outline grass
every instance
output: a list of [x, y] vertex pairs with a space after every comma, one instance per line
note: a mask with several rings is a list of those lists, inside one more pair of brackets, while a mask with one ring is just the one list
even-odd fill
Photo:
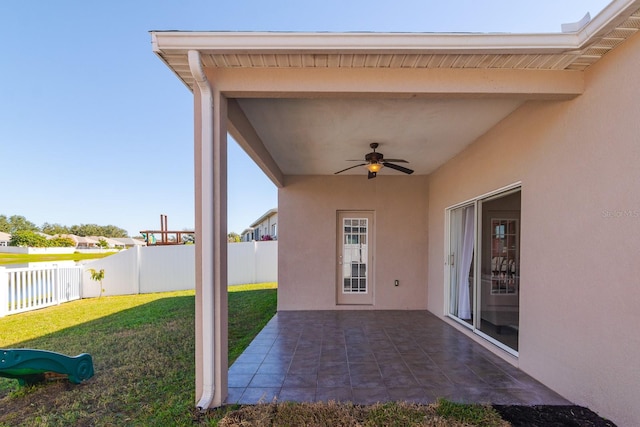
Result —
[[34, 262], [57, 261], [63, 261], [68, 260], [77, 261], [91, 259], [103, 258], [112, 255], [117, 252], [107, 252], [105, 253], [83, 253], [61, 254], [20, 254], [0, 253], [0, 266], [4, 265], [24, 263]]
[[[194, 330], [195, 297], [193, 291], [84, 299], [41, 310], [0, 318], [0, 348], [34, 348], [55, 351], [70, 355], [86, 352], [92, 354], [96, 376], [82, 385], [73, 385], [64, 380], [31, 387], [19, 387], [16, 380], [0, 379], [0, 425], [49, 426], [84, 425], [108, 426], [113, 425], [139, 425], [180, 426], [193, 425], [195, 417], [200, 424], [207, 425], [212, 417], [201, 417], [195, 413]], [[276, 284], [231, 287], [229, 294], [230, 329], [258, 332], [274, 314], [276, 307]], [[240, 354], [246, 339], [230, 340], [230, 353]], [[246, 308], [254, 302], [255, 308]]]
[[375, 426], [396, 427], [421, 426], [446, 427], [467, 427], [471, 426], [492, 427], [504, 427], [509, 426], [491, 407], [478, 405], [460, 405], [474, 407], [474, 414], [478, 409], [478, 414], [474, 417], [460, 418], [457, 413], [445, 415], [440, 414], [441, 407], [450, 404], [445, 400], [440, 400], [437, 404], [424, 405], [402, 402], [380, 403], [366, 406], [332, 402], [322, 403], [295, 403], [285, 402], [243, 406], [238, 409], [225, 413], [223, 418], [218, 422], [219, 427], [253, 426], [336, 426], [371, 427]]
[[[118, 425], [167, 426], [218, 425], [222, 426], [251, 425], [279, 425], [408, 426], [417, 425], [440, 426], [506, 426], [491, 408], [477, 405], [459, 405], [441, 401], [433, 405], [418, 405], [402, 403], [388, 403], [366, 406], [334, 403], [302, 403], [276, 402], [259, 405], [232, 405], [202, 413], [195, 411], [194, 335], [194, 291], [177, 292], [87, 299], [0, 319], [0, 348], [38, 348], [73, 355], [88, 351], [93, 357], [96, 375], [84, 384], [74, 385], [65, 380], [51, 382], [31, 387], [18, 387], [17, 381], [0, 378], [0, 426], [58, 426], [77, 425], [108, 426]], [[276, 283], [234, 286], [229, 289], [229, 358], [231, 364], [276, 311]]]

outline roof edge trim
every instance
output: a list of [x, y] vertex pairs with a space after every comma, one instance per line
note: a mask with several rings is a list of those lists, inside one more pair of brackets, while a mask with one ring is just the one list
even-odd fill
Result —
[[153, 51], [159, 55], [163, 52], [174, 51], [198, 50], [208, 53], [338, 53], [356, 53], [360, 52], [375, 53], [397, 52], [408, 53], [563, 53], [582, 50], [625, 20], [634, 12], [640, 8], [640, 0], [614, 0], [589, 22], [577, 31], [569, 33], [532, 33], [528, 34], [506, 33], [386, 33], [364, 32], [342, 33], [318, 32], [231, 32], [151, 31]]

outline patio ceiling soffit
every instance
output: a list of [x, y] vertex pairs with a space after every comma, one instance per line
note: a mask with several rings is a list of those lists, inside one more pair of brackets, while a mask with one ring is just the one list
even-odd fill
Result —
[[[584, 70], [640, 29], [640, 0], [615, 0], [594, 18], [572, 33], [534, 34], [445, 34], [423, 33], [282, 33], [260, 32], [152, 32], [153, 50], [193, 92], [195, 83], [188, 61], [188, 53], [197, 50], [201, 67], [212, 87], [227, 98], [227, 130], [277, 187], [283, 187], [285, 175], [311, 172], [310, 162], [304, 172], [297, 171], [290, 161], [282, 163], [285, 152], [279, 152], [271, 140], [261, 140], [265, 128], [254, 121], [255, 116], [248, 114], [244, 99], [310, 98], [365, 98], [410, 99], [414, 98], [451, 99], [553, 100], [574, 98], [584, 92]], [[316, 173], [324, 173], [337, 167], [317, 164]], [[433, 169], [425, 166], [423, 174]]]

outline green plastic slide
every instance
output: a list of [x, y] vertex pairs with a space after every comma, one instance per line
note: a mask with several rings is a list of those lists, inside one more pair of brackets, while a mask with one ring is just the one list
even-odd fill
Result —
[[67, 356], [59, 353], [44, 350], [24, 349], [0, 349], [0, 377], [17, 379], [21, 385], [29, 385], [44, 381], [46, 373], [53, 373], [67, 375], [70, 382], [78, 384], [90, 378], [94, 375], [93, 363], [91, 355], [84, 353], [74, 357]]

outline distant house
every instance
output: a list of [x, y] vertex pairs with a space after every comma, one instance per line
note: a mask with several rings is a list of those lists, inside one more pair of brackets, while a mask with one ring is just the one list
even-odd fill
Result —
[[100, 242], [100, 240], [104, 240], [107, 244], [109, 248], [125, 248], [125, 244], [122, 242], [113, 238], [110, 238], [102, 236], [86, 236], [89, 238], [97, 241]]
[[8, 246], [11, 238], [11, 236], [9, 233], [1, 232], [0, 233], [0, 246]]
[[99, 248], [99, 240], [89, 237], [79, 236], [72, 234], [60, 234], [59, 237], [65, 237], [69, 238], [75, 242], [76, 248], [80, 249]]
[[254, 229], [250, 227], [250, 228], [245, 229], [241, 234], [241, 241], [244, 242], [250, 242], [254, 240]]
[[253, 223], [249, 226], [253, 229], [253, 240], [277, 240], [277, 232], [278, 212], [278, 208], [273, 208], [265, 213]]
[[116, 238], [110, 239], [118, 242], [126, 248], [129, 248], [139, 246], [146, 246], [146, 244], [143, 240], [127, 237], [125, 238]]

